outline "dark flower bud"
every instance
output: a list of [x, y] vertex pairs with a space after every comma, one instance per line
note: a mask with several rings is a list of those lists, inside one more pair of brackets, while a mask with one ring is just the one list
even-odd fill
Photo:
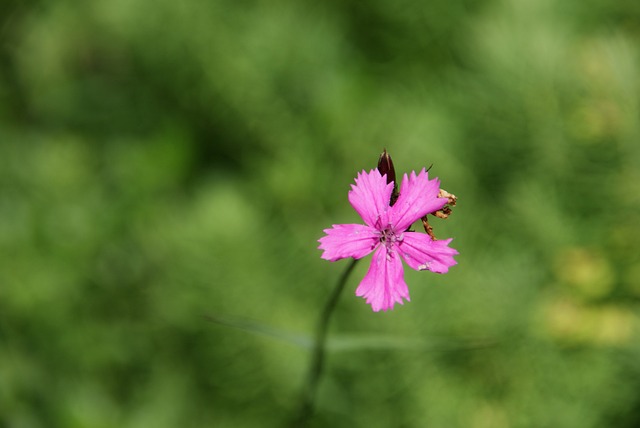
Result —
[[393, 191], [391, 196], [389, 205], [393, 206], [397, 199], [399, 195], [398, 190], [396, 179], [395, 171], [392, 159], [385, 149], [383, 149], [383, 153], [380, 155], [378, 163], [378, 170], [382, 176], [386, 176], [387, 184], [393, 183], [394, 185]]
[[386, 175], [388, 184], [396, 181], [395, 171], [392, 159], [385, 149], [383, 149], [383, 153], [380, 155], [377, 168], [381, 175]]

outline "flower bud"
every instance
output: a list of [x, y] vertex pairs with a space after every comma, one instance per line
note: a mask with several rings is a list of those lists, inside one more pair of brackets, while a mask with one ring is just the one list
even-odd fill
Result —
[[390, 156], [384, 148], [383, 153], [380, 155], [377, 168], [381, 175], [386, 175], [387, 180], [387, 184], [394, 182], [395, 185], [396, 178], [394, 166], [392, 160]]
[[393, 183], [394, 187], [390, 198], [389, 205], [392, 206], [394, 205], [399, 196], [397, 183], [396, 182], [396, 178], [395, 171], [392, 159], [385, 149], [383, 149], [383, 153], [380, 155], [378, 163], [378, 170], [382, 176], [386, 176], [387, 184]]

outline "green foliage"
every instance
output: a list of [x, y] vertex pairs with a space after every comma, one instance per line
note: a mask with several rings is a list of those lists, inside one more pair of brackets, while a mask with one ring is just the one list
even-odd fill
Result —
[[320, 310], [346, 263], [321, 261], [316, 241], [330, 224], [358, 221], [347, 201], [347, 191], [358, 170], [373, 168], [383, 147], [390, 151], [398, 173], [428, 167], [460, 201], [449, 220], [432, 220], [437, 237], [454, 237], [459, 264], [444, 276], [406, 271], [412, 301], [388, 313], [376, 314], [352, 293], [368, 266], [359, 263], [331, 323], [327, 372], [320, 386], [314, 427], [636, 427], [639, 423], [640, 360], [638, 307], [640, 298], [640, 84], [640, 9], [633, 2], [525, 0], [402, 2], [201, 1], [99, 0], [86, 1], [3, 1], [0, 14], [0, 427], [280, 427], [294, 412], [308, 360], [308, 344]]

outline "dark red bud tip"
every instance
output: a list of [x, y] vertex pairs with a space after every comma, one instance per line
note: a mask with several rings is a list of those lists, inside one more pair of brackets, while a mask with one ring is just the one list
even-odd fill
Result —
[[384, 148], [383, 151], [379, 158], [378, 165], [378, 170], [382, 176], [386, 175], [388, 185], [391, 182], [395, 183], [396, 179], [394, 166], [391, 158]]
[[385, 149], [383, 149], [383, 152], [380, 156], [378, 163], [378, 170], [382, 176], [386, 176], [387, 185], [393, 183], [393, 190], [389, 201], [390, 207], [394, 205], [399, 196], [398, 191], [398, 187], [396, 183], [396, 177], [393, 162], [391, 158]]

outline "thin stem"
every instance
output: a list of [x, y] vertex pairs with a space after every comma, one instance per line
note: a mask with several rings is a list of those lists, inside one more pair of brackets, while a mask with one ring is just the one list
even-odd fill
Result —
[[329, 322], [334, 310], [337, 305], [340, 295], [350, 274], [353, 270], [358, 260], [352, 259], [335, 286], [321, 314], [316, 330], [312, 356], [306, 381], [303, 388], [301, 404], [296, 418], [292, 426], [297, 428], [306, 426], [313, 413], [316, 393], [319, 381], [322, 375], [324, 367], [326, 348], [326, 340]]

